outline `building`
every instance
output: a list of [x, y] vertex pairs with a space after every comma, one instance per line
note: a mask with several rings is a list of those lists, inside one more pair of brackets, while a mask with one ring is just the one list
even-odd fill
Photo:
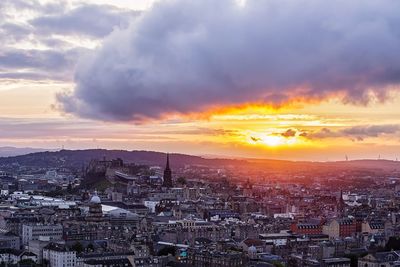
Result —
[[240, 219], [240, 214], [231, 210], [225, 209], [209, 209], [204, 211], [204, 215], [203, 216], [205, 220], [215, 221], [219, 221], [231, 218], [235, 218]]
[[241, 242], [240, 245], [243, 249], [243, 251], [245, 251], [259, 253], [265, 252], [266, 248], [266, 246], [265, 242], [259, 239], [247, 238]]
[[9, 248], [14, 249], [20, 249], [20, 238], [17, 236], [10, 233], [6, 233], [8, 234], [0, 234], [0, 249], [5, 249]]
[[259, 238], [268, 244], [272, 244], [276, 247], [282, 246], [286, 246], [288, 243], [290, 239], [294, 238], [292, 234], [287, 232], [283, 232], [285, 231], [278, 233], [271, 233], [261, 234], [260, 233]]
[[109, 259], [105, 260], [97, 259], [91, 259], [84, 262], [82, 266], [85, 267], [131, 267], [136, 266], [134, 263], [133, 256], [131, 260], [126, 258], [122, 259]]
[[[78, 267], [87, 266], [110, 266], [106, 263], [110, 263], [110, 265], [114, 265], [119, 262], [119, 263], [123, 263], [125, 259], [133, 258], [135, 254], [133, 252], [123, 253], [103, 252], [105, 253], [84, 253], [78, 256], [77, 259], [77, 265]], [[119, 265], [122, 266], [124, 265]]]
[[206, 249], [188, 249], [188, 261], [187, 263], [191, 266], [200, 267], [204, 267], [206, 266], [211, 267], [215, 267], [226, 266], [235, 267], [246, 266], [246, 261], [242, 253], [238, 252], [218, 252]]
[[101, 201], [99, 196], [98, 196], [96, 190], [90, 200], [89, 207], [89, 213], [86, 219], [87, 221], [92, 222], [101, 222], [103, 218], [103, 215]]
[[392, 251], [388, 252], [378, 252], [373, 254], [369, 254], [363, 257], [358, 259], [358, 267], [399, 267], [400, 265], [400, 251]]
[[169, 161], [169, 154], [167, 154], [167, 158], [166, 167], [164, 171], [163, 180], [163, 186], [166, 187], [171, 188], [173, 186], [172, 179], [172, 172], [170, 168]]
[[349, 218], [341, 218], [339, 219], [335, 219], [328, 222], [323, 226], [323, 234], [327, 234], [330, 238], [349, 237], [356, 233], [357, 228], [356, 224], [356, 220]]
[[215, 242], [219, 240], [223, 240], [229, 237], [229, 233], [225, 227], [219, 225], [204, 221], [194, 221], [192, 222], [185, 220], [177, 222], [178, 227], [176, 232], [177, 238], [179, 242], [188, 242], [189, 244], [193, 244], [207, 240]]
[[[32, 253], [36, 255], [37, 255], [37, 263], [42, 263], [43, 257], [43, 248], [47, 246], [47, 245], [52, 242], [46, 237], [40, 237], [39, 240], [30, 241], [28, 247], [28, 252]], [[62, 243], [65, 241], [60, 241], [58, 242]]]
[[48, 240], [61, 240], [63, 236], [63, 229], [62, 225], [57, 224], [51, 225], [53, 224], [45, 225], [41, 224], [25, 225], [25, 223], [22, 227], [22, 244], [25, 245], [29, 245], [29, 242], [32, 241], [39, 240], [39, 237], [46, 237], [50, 239]]
[[361, 227], [361, 231], [364, 233], [372, 234], [376, 234], [380, 232], [383, 233], [385, 230], [385, 224], [383, 221], [373, 220], [369, 220], [371, 221], [366, 221], [362, 222]]
[[247, 179], [246, 183], [244, 184], [243, 191], [243, 195], [247, 197], [248, 197], [252, 196], [253, 188], [252, 184], [250, 183], [250, 179]]
[[346, 205], [343, 199], [343, 193], [341, 189], [339, 199], [337, 201], [337, 211], [338, 215], [342, 216], [344, 214]]
[[310, 266], [317, 267], [350, 267], [350, 262], [351, 262], [349, 258], [328, 258], [320, 260], [320, 261], [316, 259], [307, 257], [303, 255], [299, 254], [293, 254], [291, 255], [290, 256], [290, 262], [289, 266], [303, 266], [312, 267]]
[[307, 223], [292, 223], [290, 229], [294, 234], [309, 235], [322, 234], [322, 225], [318, 222], [311, 222]]
[[0, 249], [0, 264], [6, 264], [3, 266], [7, 266], [7, 264], [16, 264], [20, 261], [23, 251], [12, 249]]
[[322, 259], [321, 266], [324, 267], [350, 267], [350, 259], [348, 258], [328, 258], [326, 259]]
[[17, 264], [22, 260], [31, 260], [31, 261], [36, 263], [37, 261], [37, 255], [33, 253], [27, 251], [11, 249], [0, 249], [0, 266], [8, 266], [8, 264]]
[[76, 252], [68, 250], [66, 246], [61, 244], [53, 243], [51, 243], [44, 247], [43, 252], [43, 265], [47, 264], [52, 267], [62, 267], [75, 267], [76, 265], [77, 260], [76, 256]]
[[64, 240], [66, 241], [79, 240], [95, 240], [100, 239], [106, 237], [107, 232], [105, 227], [103, 226], [104, 225], [92, 223], [94, 224], [84, 224], [80, 222], [71, 222], [67, 224], [64, 224]]

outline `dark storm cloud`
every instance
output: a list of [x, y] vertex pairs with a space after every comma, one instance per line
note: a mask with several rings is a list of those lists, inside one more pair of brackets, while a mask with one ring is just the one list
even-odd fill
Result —
[[30, 22], [35, 28], [38, 31], [43, 34], [59, 34], [82, 35], [86, 35], [96, 37], [103, 37], [109, 34], [116, 27], [121, 27], [126, 28], [132, 19], [140, 13], [121, 9], [107, 5], [87, 5], [83, 5], [71, 10], [68, 10], [63, 13], [52, 15], [45, 15], [34, 19]]
[[367, 104], [371, 91], [383, 101], [389, 86], [398, 85], [400, 77], [400, 0], [360, 0], [350, 1], [290, 0], [248, 1], [244, 7], [239, 7], [235, 0], [222, 0], [190, 1], [178, 0], [159, 2], [126, 30], [117, 30], [106, 38], [102, 46], [89, 56], [81, 60], [75, 76], [76, 88], [72, 93], [61, 94], [58, 98], [64, 111], [104, 120], [139, 120], [145, 118], [159, 118], [169, 113], [179, 113], [203, 111], [209, 107], [253, 102], [278, 103], [300, 98], [320, 98], [339, 93], [348, 101]]

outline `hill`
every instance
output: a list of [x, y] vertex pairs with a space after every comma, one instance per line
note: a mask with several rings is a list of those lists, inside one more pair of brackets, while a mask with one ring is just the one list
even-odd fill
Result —
[[32, 153], [48, 151], [48, 149], [36, 148], [24, 147], [26, 148], [18, 148], [16, 147], [7, 146], [3, 147], [0, 147], [0, 157], [8, 157], [13, 156], [24, 155]]
[[[51, 152], [46, 151], [11, 157], [0, 157], [0, 166], [15, 164], [26, 166], [47, 167], [72, 167], [79, 168], [87, 164], [94, 159], [113, 159], [120, 158], [127, 162], [150, 165], [164, 165], [166, 160], [166, 154], [161, 152], [147, 151], [106, 150], [104, 149], [89, 149], [87, 150], [63, 150]], [[169, 155], [172, 167], [181, 167], [188, 164], [195, 165], [217, 166], [233, 164], [238, 164], [243, 161], [228, 159], [207, 159], [197, 156], [196, 156], [173, 153]]]
[[[234, 166], [252, 169], [289, 172], [313, 170], [321, 170], [364, 169], [386, 171], [400, 171], [400, 162], [388, 160], [360, 160], [327, 162], [318, 162], [296, 161], [265, 159], [223, 159], [219, 158], [215, 159], [176, 153], [171, 153], [170, 158], [171, 165], [175, 168], [187, 165], [201, 165], [213, 167]], [[24, 166], [31, 166], [47, 168], [69, 167], [76, 168], [81, 168], [89, 163], [92, 159], [112, 159], [121, 158], [126, 162], [139, 164], [164, 166], [166, 159], [166, 154], [161, 152], [147, 151], [105, 150], [107, 149], [89, 149], [87, 150], [68, 150], [37, 152], [23, 155], [8, 157], [0, 157], [0, 166], [9, 166], [12, 164], [16, 164]]]

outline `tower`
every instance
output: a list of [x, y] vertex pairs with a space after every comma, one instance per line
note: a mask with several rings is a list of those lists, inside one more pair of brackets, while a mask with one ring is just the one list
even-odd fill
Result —
[[343, 216], [344, 210], [345, 212], [345, 207], [346, 205], [343, 199], [343, 193], [341, 189], [340, 192], [340, 196], [338, 200], [337, 201], [337, 211], [339, 215], [339, 216]]
[[243, 191], [243, 195], [247, 197], [253, 196], [252, 195], [252, 184], [250, 182], [249, 177], [244, 185]]
[[87, 221], [94, 222], [101, 222], [103, 217], [101, 201], [97, 194], [97, 191], [95, 191], [90, 200], [89, 207], [89, 213], [87, 217], [86, 218]]
[[165, 187], [169, 187], [169, 188], [173, 186], [172, 183], [172, 173], [169, 164], [169, 154], [167, 154], [167, 159], [166, 166], [164, 171], [163, 180], [163, 186]]

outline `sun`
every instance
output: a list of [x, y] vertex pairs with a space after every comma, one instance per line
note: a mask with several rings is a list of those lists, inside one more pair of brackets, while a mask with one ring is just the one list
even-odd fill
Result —
[[261, 135], [263, 134], [255, 135], [254, 134], [249, 137], [249, 141], [247, 141], [251, 144], [264, 145], [270, 147], [289, 146], [297, 144], [300, 142], [296, 136], [290, 137], [286, 137], [281, 135], [271, 134]]
[[281, 136], [268, 135], [261, 138], [260, 142], [266, 145], [274, 147], [277, 146], [282, 145], [286, 143], [284, 139], [285, 138], [279, 137]]

